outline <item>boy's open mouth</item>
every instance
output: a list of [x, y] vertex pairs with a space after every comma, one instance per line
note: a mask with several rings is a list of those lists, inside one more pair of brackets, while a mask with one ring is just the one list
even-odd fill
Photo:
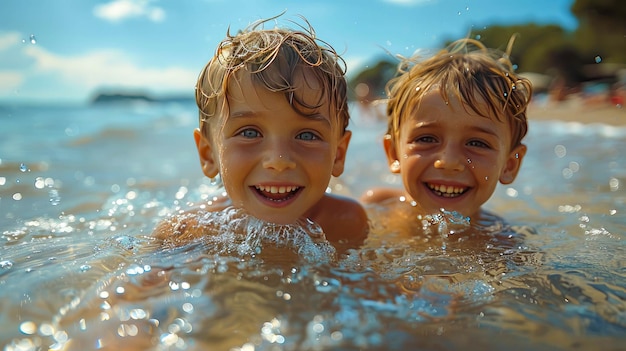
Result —
[[295, 196], [302, 188], [297, 186], [272, 186], [256, 185], [254, 187], [258, 194], [264, 197], [269, 200], [277, 202], [284, 201], [289, 199]]
[[467, 191], [470, 187], [463, 187], [451, 186], [441, 185], [437, 184], [425, 183], [428, 188], [434, 193], [439, 196], [451, 198], [460, 196]]

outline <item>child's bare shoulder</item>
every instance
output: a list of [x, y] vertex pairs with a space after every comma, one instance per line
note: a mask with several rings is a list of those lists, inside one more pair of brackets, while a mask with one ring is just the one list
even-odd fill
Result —
[[185, 242], [199, 237], [203, 235], [205, 231], [202, 225], [200, 225], [199, 220], [203, 215], [209, 212], [215, 212], [223, 210], [231, 204], [227, 197], [221, 197], [215, 198], [210, 203], [195, 207], [185, 211], [173, 214], [162, 220], [155, 228], [152, 233], [152, 236], [165, 241]]
[[357, 240], [364, 239], [367, 235], [369, 231], [369, 223], [367, 214], [363, 206], [357, 201], [348, 197], [330, 194], [325, 194], [323, 198], [318, 204], [313, 216], [315, 221], [323, 227], [328, 241], [335, 242], [342, 240]]

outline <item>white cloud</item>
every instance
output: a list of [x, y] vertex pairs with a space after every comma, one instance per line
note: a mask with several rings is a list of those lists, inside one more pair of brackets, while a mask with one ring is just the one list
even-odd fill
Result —
[[21, 42], [20, 35], [20, 33], [16, 32], [9, 32], [7, 33], [0, 33], [0, 51], [2, 51], [7, 49]]
[[147, 68], [133, 63], [130, 58], [119, 51], [113, 50], [98, 50], [79, 56], [67, 57], [56, 55], [36, 46], [32, 46], [25, 49], [25, 54], [35, 60], [35, 65], [32, 74], [50, 74], [57, 80], [67, 84], [71, 84], [74, 88], [81, 88], [90, 94], [96, 88], [108, 86], [144, 89], [153, 92], [191, 91], [196, 83], [197, 71], [174, 66], [163, 68], [159, 67]]
[[19, 88], [24, 80], [22, 75], [20, 73], [9, 71], [0, 71], [0, 93], [9, 93]]
[[7, 52], [0, 55], [0, 65], [4, 66], [5, 70], [0, 70], [0, 93], [4, 94], [7, 93], [11, 93], [16, 90], [19, 89], [24, 80], [23, 74], [17, 71], [7, 70], [6, 64], [10, 66], [9, 62], [12, 62], [16, 60], [15, 55], [15, 50], [22, 41], [20, 32], [5, 32], [0, 34], [0, 52]]
[[109, 3], [98, 5], [94, 8], [93, 12], [95, 16], [109, 21], [116, 22], [135, 17], [145, 17], [154, 22], [162, 22], [165, 18], [165, 12], [162, 8], [154, 6], [150, 6], [150, 1], [146, 0], [114, 0]]

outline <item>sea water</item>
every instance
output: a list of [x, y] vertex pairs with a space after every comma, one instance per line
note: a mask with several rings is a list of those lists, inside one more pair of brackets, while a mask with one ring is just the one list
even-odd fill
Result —
[[[192, 103], [73, 106], [0, 106], [0, 344], [6, 350], [72, 349], [241, 350], [455, 350], [465, 346], [473, 349], [544, 350], [619, 350], [626, 340], [626, 270], [625, 262], [626, 204], [626, 129], [598, 124], [587, 125], [554, 121], [531, 121], [526, 143], [529, 149], [516, 182], [499, 188], [485, 207], [506, 219], [512, 226], [466, 225], [448, 214], [415, 223], [417, 236], [394, 240], [396, 234], [375, 223], [372, 237], [360, 248], [337, 253], [296, 235], [273, 248], [283, 228], [220, 243], [214, 238], [176, 246], [163, 246], [150, 237], [153, 227], [169, 214], [203, 202], [218, 188], [202, 175], [191, 134], [197, 123], [197, 111]], [[353, 132], [345, 174], [333, 182], [328, 191], [357, 197], [370, 186], [384, 184], [400, 186], [397, 178], [389, 174], [381, 145], [385, 123], [354, 107], [351, 128]]]

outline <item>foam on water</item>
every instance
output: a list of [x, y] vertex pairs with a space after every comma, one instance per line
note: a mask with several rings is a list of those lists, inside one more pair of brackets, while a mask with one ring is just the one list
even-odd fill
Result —
[[327, 263], [333, 261], [337, 250], [326, 240], [325, 235], [321, 227], [309, 219], [299, 219], [296, 223], [283, 225], [266, 222], [246, 214], [242, 209], [230, 207], [221, 211], [215, 212], [206, 212], [200, 215], [197, 223], [207, 230], [207, 234], [201, 239], [214, 248], [216, 254], [234, 254], [244, 257], [253, 257], [261, 253], [266, 248], [285, 250], [290, 250], [297, 253], [300, 258], [310, 263]]

